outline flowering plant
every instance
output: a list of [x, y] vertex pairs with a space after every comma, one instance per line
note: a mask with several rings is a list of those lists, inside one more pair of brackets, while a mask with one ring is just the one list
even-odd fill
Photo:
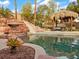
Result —
[[11, 53], [15, 53], [16, 51], [16, 47], [18, 47], [22, 45], [23, 43], [23, 41], [19, 39], [15, 39], [11, 38], [12, 39], [8, 39], [7, 46], [9, 46], [11, 51]]

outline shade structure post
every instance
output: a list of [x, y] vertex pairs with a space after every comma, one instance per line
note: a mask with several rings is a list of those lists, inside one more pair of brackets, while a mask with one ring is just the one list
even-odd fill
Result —
[[72, 29], [73, 23], [72, 25], [73, 21], [72, 23], [72, 17], [70, 17], [70, 31], [72, 31]]

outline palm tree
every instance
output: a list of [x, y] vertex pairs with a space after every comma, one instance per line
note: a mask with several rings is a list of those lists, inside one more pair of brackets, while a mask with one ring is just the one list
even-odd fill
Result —
[[79, 0], [77, 0], [78, 6], [79, 4]]
[[3, 15], [4, 9], [0, 8], [0, 18], [2, 18], [4, 14]]
[[3, 10], [5, 11], [2, 13], [4, 13], [4, 17], [7, 18], [13, 18], [13, 14], [12, 11], [7, 8]]
[[17, 5], [16, 0], [14, 0], [14, 4], [15, 10], [15, 19], [17, 19]]
[[23, 5], [21, 13], [22, 19], [26, 20], [32, 23], [33, 23], [34, 19], [33, 21], [34, 16], [33, 18], [32, 13], [32, 6], [29, 0], [27, 0], [27, 3]]
[[7, 8], [0, 8], [0, 17], [9, 18], [13, 17], [13, 13]]
[[76, 1], [78, 2], [73, 2], [68, 5], [67, 10], [70, 10], [78, 13], [79, 15], [79, 0]]
[[46, 5], [40, 5], [38, 8], [38, 13], [36, 13], [40, 16], [37, 16], [38, 21], [37, 19], [36, 21], [38, 22], [35, 23], [39, 23], [41, 26], [41, 28], [44, 24], [45, 23], [46, 23], [48, 19], [47, 16], [48, 16], [50, 11], [49, 10], [48, 6]]

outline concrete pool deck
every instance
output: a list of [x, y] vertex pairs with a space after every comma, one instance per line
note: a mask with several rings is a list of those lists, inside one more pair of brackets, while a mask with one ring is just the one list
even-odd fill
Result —
[[31, 33], [27, 33], [30, 35], [42, 36], [46, 36], [57, 37], [62, 37], [75, 38], [79, 38], [79, 31], [47, 31], [43, 32], [39, 32]]

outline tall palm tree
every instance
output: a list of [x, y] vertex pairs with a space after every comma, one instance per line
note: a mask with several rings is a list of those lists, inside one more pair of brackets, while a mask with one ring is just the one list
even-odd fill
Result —
[[14, 4], [15, 10], [15, 19], [17, 19], [17, 5], [16, 0], [14, 0]]
[[77, 0], [78, 6], [79, 4], [79, 0]]
[[0, 8], [0, 15], [5, 18], [9, 18], [13, 17], [13, 15], [12, 11], [11, 11], [7, 8]]
[[34, 10], [34, 23], [35, 25], [36, 17], [36, 10], [37, 4], [37, 0], [34, 0], [34, 5], [35, 3]]

